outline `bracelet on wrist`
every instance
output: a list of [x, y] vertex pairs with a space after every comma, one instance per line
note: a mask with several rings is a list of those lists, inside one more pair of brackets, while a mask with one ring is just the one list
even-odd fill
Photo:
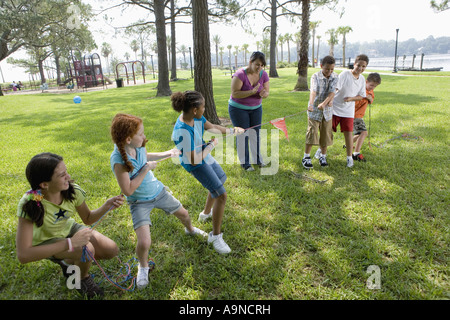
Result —
[[210, 141], [208, 142], [206, 147], [209, 147], [210, 151], [211, 152], [215, 147], [213, 141]]
[[68, 246], [69, 247], [68, 252], [73, 252], [74, 250], [73, 246], [72, 245], [71, 238], [67, 238]]

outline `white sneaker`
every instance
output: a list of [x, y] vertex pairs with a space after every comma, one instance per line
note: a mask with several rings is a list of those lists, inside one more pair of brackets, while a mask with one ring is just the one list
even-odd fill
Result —
[[213, 235], [212, 232], [210, 232], [208, 238], [208, 243], [212, 243], [214, 248], [218, 253], [222, 254], [226, 254], [231, 252], [231, 250], [229, 246], [227, 245], [223, 239], [223, 233], [221, 233], [218, 235]]
[[347, 158], [347, 167], [351, 168], [352, 166], [353, 168], [354, 163], [353, 162], [353, 158]]
[[149, 282], [148, 279], [149, 267], [140, 267], [139, 265], [138, 270], [136, 282], [138, 289], [142, 289], [146, 287], [147, 286]]
[[319, 159], [321, 154], [321, 150], [322, 149], [318, 148], [314, 156], [316, 159]]
[[199, 215], [199, 217], [198, 221], [203, 222], [204, 222], [209, 219], [212, 218], [212, 213], [213, 212], [212, 208], [209, 214], [205, 214], [203, 210]]
[[188, 235], [199, 235], [203, 237], [207, 237], [208, 235], [207, 233], [200, 229], [196, 227], [193, 227], [194, 230], [191, 232], [190, 233], [186, 227], [185, 229], [185, 233]]

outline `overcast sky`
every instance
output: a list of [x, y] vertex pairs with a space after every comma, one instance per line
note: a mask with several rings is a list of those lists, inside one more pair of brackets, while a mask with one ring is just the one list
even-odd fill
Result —
[[[340, 19], [338, 14], [325, 9], [317, 9], [311, 14], [310, 21], [321, 21], [317, 33], [322, 36], [322, 42], [326, 37], [325, 33], [328, 29], [343, 26], [349, 26], [354, 30], [347, 35], [347, 42], [371, 42], [375, 40], [395, 40], [396, 29], [399, 28], [399, 41], [404, 41], [413, 38], [420, 40], [424, 39], [431, 35], [436, 38], [442, 36], [450, 36], [450, 10], [439, 13], [435, 13], [431, 7], [429, 0], [349, 0], [345, 1], [341, 0], [339, 5], [345, 7], [345, 14]], [[115, 55], [122, 59], [125, 52], [131, 52], [129, 45], [132, 39], [117, 38], [113, 37], [114, 32], [112, 28], [104, 23], [103, 19], [99, 17], [90, 27], [99, 48], [96, 52], [100, 54], [101, 44], [106, 41], [111, 44]], [[234, 26], [227, 26], [216, 24], [210, 24], [211, 39], [213, 35], [219, 35], [222, 41], [220, 46], [249, 44], [249, 51], [256, 50], [255, 42], [263, 38], [245, 34], [238, 23]], [[131, 23], [138, 17], [147, 15], [143, 9], [136, 9], [123, 15], [119, 10], [107, 12], [115, 17], [114, 25], [119, 26]], [[21, 68], [8, 65], [5, 60], [0, 63], [5, 80], [10, 82], [28, 78]], [[184, 24], [177, 27], [177, 41], [178, 45], [192, 46], [192, 27]], [[281, 18], [279, 24], [279, 34], [299, 32], [301, 23], [292, 24]], [[259, 18], [254, 24], [253, 31], [262, 34], [262, 30], [266, 22]], [[84, 0], [93, 6], [95, 12], [99, 12], [100, 6], [105, 5], [103, 0], [89, 1]], [[18, 58], [19, 54], [13, 56]]]

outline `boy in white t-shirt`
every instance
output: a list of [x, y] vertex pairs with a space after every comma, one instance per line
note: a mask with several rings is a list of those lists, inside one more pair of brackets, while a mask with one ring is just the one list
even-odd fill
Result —
[[335, 133], [339, 123], [341, 130], [344, 134], [347, 153], [347, 167], [353, 167], [353, 160], [352, 156], [353, 146], [353, 122], [355, 111], [355, 101], [359, 101], [366, 97], [365, 83], [365, 79], [362, 75], [366, 68], [369, 62], [369, 58], [366, 55], [362, 54], [356, 57], [353, 69], [344, 71], [340, 73], [337, 85], [336, 92], [333, 103], [333, 109], [332, 128]]

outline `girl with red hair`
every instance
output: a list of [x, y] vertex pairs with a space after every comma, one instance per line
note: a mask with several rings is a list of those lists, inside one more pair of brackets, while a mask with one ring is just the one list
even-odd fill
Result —
[[154, 175], [152, 171], [156, 168], [158, 160], [176, 156], [180, 153], [176, 148], [165, 152], [153, 153], [147, 153], [145, 146], [147, 140], [144, 131], [143, 121], [138, 117], [126, 114], [117, 114], [112, 121], [111, 134], [115, 146], [110, 158], [110, 164], [119, 185], [129, 204], [134, 228], [137, 236], [137, 242], [136, 253], [139, 261], [139, 265], [136, 283], [139, 289], [148, 285], [148, 274], [149, 270], [148, 259], [148, 252], [151, 244], [150, 225], [151, 227], [150, 213], [154, 207], [164, 210], [168, 214], [172, 214], [180, 220], [185, 227], [185, 234], [207, 236], [205, 232], [193, 226], [187, 210], [182, 205], [171, 193]]

